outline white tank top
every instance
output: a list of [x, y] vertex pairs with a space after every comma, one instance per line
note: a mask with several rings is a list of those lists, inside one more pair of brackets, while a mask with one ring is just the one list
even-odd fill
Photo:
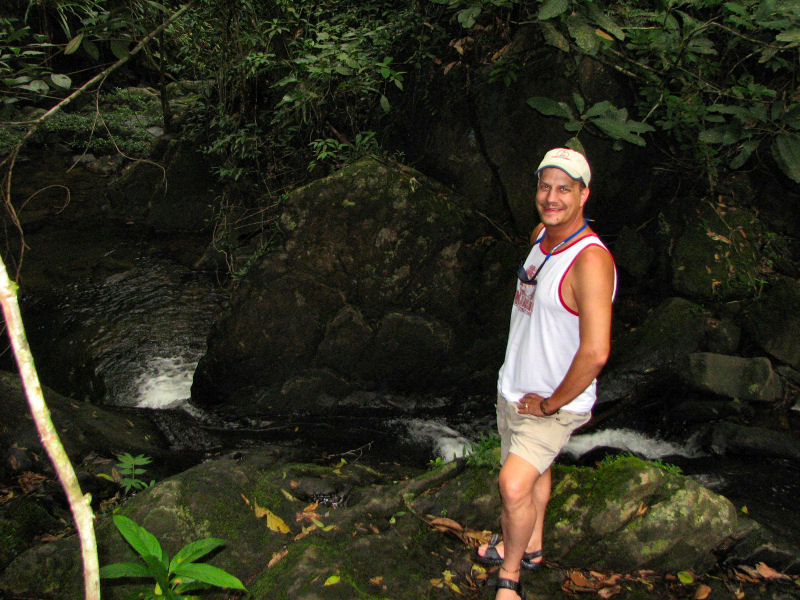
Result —
[[[512, 308], [508, 341], [504, 363], [499, 372], [498, 391], [507, 401], [518, 402], [526, 393], [536, 393], [547, 399], [562, 381], [572, 362], [580, 343], [578, 314], [566, 306], [560, 293], [561, 283], [580, 252], [592, 245], [608, 249], [595, 234], [590, 234], [553, 253], [537, 276], [537, 285], [529, 285], [517, 280], [517, 289]], [[572, 412], [583, 413], [590, 411], [596, 399], [596, 379], [586, 389], [562, 409]], [[524, 264], [529, 278], [546, 257], [537, 241]], [[614, 293], [616, 292], [617, 280], [615, 269]]]

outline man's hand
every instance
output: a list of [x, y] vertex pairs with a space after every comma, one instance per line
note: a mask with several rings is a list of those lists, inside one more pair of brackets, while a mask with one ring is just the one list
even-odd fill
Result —
[[[518, 414], [529, 414], [534, 416], [543, 417], [548, 416], [542, 410], [542, 404], [546, 399], [540, 395], [533, 393], [527, 393], [520, 401], [517, 410]], [[544, 408], [554, 414], [553, 407], [546, 405]]]

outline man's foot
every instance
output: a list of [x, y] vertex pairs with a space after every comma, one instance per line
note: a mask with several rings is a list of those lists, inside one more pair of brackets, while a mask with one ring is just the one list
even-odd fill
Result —
[[[523, 587], [520, 581], [506, 577], [502, 577], [503, 574], [507, 572], [511, 576], [519, 577], [519, 569], [513, 572], [509, 571], [502, 567], [501, 568], [500, 573], [501, 577], [497, 579], [495, 585], [497, 592], [495, 600], [514, 600], [514, 594], [516, 594], [520, 600], [525, 600], [525, 596]], [[509, 593], [505, 590], [509, 590], [514, 593]]]
[[[504, 557], [502, 553], [502, 545], [499, 534], [494, 533], [491, 538], [488, 544], [477, 547], [473, 553], [473, 557], [476, 562], [486, 565], [495, 566], [502, 564]], [[531, 552], [525, 552], [520, 565], [527, 570], [535, 570], [541, 567], [543, 563], [542, 549]]]

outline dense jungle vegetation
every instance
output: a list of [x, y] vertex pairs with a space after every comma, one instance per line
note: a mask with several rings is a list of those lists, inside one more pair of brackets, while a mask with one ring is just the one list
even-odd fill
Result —
[[[331, 0], [243, 0], [174, 2], [167, 0], [10, 0], [0, 16], [0, 145], [6, 203], [10, 204], [14, 160], [23, 144], [44, 144], [51, 130], [72, 141], [73, 152], [122, 153], [131, 158], [145, 158], [148, 144], [126, 133], [126, 124], [137, 118], [195, 142], [210, 159], [223, 191], [215, 208], [219, 232], [235, 206], [238, 220], [258, 219], [277, 206], [284, 190], [367, 153], [395, 153], [415, 111], [436, 109], [430, 98], [432, 80], [459, 72], [467, 88], [473, 74], [482, 71], [499, 84], [513, 87], [525, 65], [547, 50], [575, 60], [588, 55], [611, 70], [629, 91], [630, 102], [621, 107], [604, 98], [532, 96], [529, 109], [561, 120], [570, 143], [580, 149], [582, 137], [591, 134], [613, 139], [617, 148], [646, 145], [658, 152], [661, 168], [701, 180], [709, 195], [731, 171], [772, 171], [788, 183], [800, 183], [800, 0], [620, 0], [411, 0], [407, 2]], [[73, 110], [76, 104], [94, 104], [93, 117]], [[516, 44], [517, 34], [524, 29], [537, 43]], [[131, 96], [131, 86], [150, 87], [153, 95]], [[156, 123], [146, 105], [159, 109], [161, 123]], [[81, 85], [87, 90], [68, 101]], [[181, 85], [181, 104], [174, 104]]]

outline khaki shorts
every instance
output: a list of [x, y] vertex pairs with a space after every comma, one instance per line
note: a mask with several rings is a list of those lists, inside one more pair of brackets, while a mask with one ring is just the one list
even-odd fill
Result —
[[591, 419], [591, 412], [574, 413], [561, 410], [549, 417], [539, 417], [531, 415], [522, 415], [517, 412], [517, 404], [506, 400], [498, 394], [497, 411], [497, 424], [501, 442], [501, 464], [503, 464], [509, 453], [513, 453], [530, 463], [541, 473], [547, 470], [569, 440], [572, 433]]

